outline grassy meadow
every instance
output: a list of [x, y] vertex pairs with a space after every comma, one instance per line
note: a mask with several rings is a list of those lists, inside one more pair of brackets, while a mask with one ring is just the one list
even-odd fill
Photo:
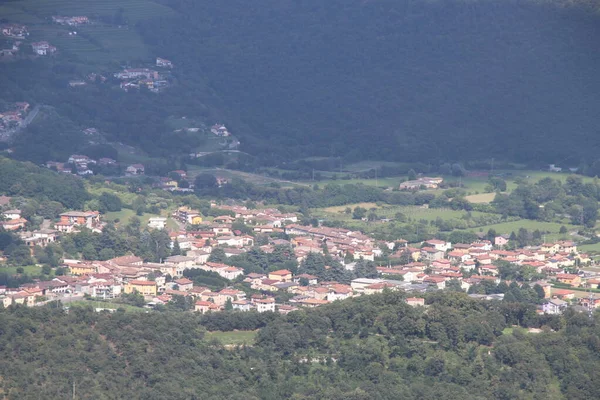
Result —
[[224, 345], [232, 346], [245, 344], [246, 345], [250, 345], [254, 343], [258, 331], [232, 331], [228, 332], [215, 331], [211, 332], [206, 332], [205, 336], [206, 340], [210, 340], [215, 339], [219, 341]]

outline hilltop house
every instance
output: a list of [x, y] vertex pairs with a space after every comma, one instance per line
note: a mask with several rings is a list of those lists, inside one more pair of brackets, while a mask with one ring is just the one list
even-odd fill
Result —
[[154, 229], [158, 229], [160, 230], [165, 228], [166, 224], [167, 218], [161, 217], [153, 217], [149, 219], [148, 224], [149, 227]]
[[57, 48], [51, 45], [46, 41], [43, 41], [39, 42], [35, 42], [31, 44], [33, 50], [35, 54], [40, 55], [46, 55], [55, 53], [57, 50]]
[[62, 232], [70, 232], [74, 226], [84, 226], [87, 228], [91, 229], [99, 227], [100, 223], [100, 215], [98, 211], [80, 212], [82, 211], [71, 211], [60, 214], [60, 222], [55, 224], [56, 229]]
[[158, 57], [156, 59], [156, 66], [158, 67], [173, 68], [173, 65], [171, 61], [169, 60]]
[[230, 134], [224, 124], [216, 124], [211, 127], [211, 132], [217, 136], [223, 137], [227, 137], [231, 135]]
[[144, 165], [140, 164], [131, 164], [133, 165], [129, 165], [126, 169], [126, 175], [131, 176], [139, 175], [143, 175], [145, 171]]

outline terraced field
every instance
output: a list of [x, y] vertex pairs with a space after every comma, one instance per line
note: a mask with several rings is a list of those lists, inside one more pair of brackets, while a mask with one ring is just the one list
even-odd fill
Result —
[[[154, 55], [150, 54], [141, 37], [133, 27], [139, 21], [173, 13], [170, 8], [150, 0], [104, 0], [100, 1], [90, 0], [19, 0], [0, 6], [0, 16], [10, 22], [27, 24], [30, 35], [29, 40], [34, 41], [47, 40], [59, 49], [59, 54], [74, 61], [95, 66], [136, 61], [150, 61]], [[51, 19], [52, 15], [84, 15], [91, 18], [93, 24], [76, 27], [69, 27], [52, 24]], [[104, 20], [112, 20], [116, 14], [122, 15], [122, 19], [128, 23], [122, 26], [108, 23]], [[77, 31], [77, 35], [69, 35], [69, 31]]]
[[11, 7], [21, 9], [30, 14], [45, 18], [51, 17], [53, 15], [85, 15], [90, 17], [107, 16], [112, 16], [117, 12], [122, 9], [124, 16], [132, 26], [139, 21], [154, 17], [167, 15], [173, 12], [170, 8], [150, 0], [21, 0], [12, 3]]

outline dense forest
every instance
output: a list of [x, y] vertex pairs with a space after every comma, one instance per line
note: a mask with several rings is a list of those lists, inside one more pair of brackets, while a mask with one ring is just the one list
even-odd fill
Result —
[[[427, 309], [405, 305], [402, 292], [389, 292], [335, 303], [317, 309], [294, 312], [286, 316], [250, 313], [227, 312], [202, 316], [181, 312], [134, 313], [119, 311], [113, 314], [97, 313], [90, 309], [75, 307], [66, 312], [56, 305], [30, 308], [19, 307], [0, 310], [0, 390], [6, 399], [115, 399], [119, 398], [170, 399], [398, 399], [576, 399], [595, 398], [599, 392], [600, 332], [596, 319], [570, 311], [562, 316], [538, 316], [533, 305], [522, 303], [475, 301], [460, 293], [433, 293], [427, 295]], [[253, 346], [226, 347], [205, 337], [207, 329], [231, 330], [240, 328], [261, 329]], [[541, 333], [530, 333], [516, 326], [541, 328]]]
[[149, 53], [173, 60], [172, 87], [158, 95], [147, 91], [123, 93], [114, 79], [75, 90], [69, 87], [68, 81], [94, 71], [110, 76], [124, 65], [147, 66], [151, 59], [125, 60], [116, 59], [106, 47], [107, 61], [97, 66], [79, 54], [65, 52], [50, 58], [0, 63], [0, 75], [12, 78], [0, 80], [0, 106], [22, 100], [56, 107], [49, 123], [35, 124], [14, 141], [16, 157], [41, 162], [51, 158], [62, 158], [85, 145], [77, 134], [81, 128], [98, 127], [109, 140], [137, 145], [152, 155], [166, 157], [185, 154], [201, 142], [201, 138], [174, 134], [165, 122], [169, 116], [189, 116], [204, 119], [208, 125], [221, 120], [241, 139], [242, 149], [260, 158], [253, 162], [266, 165], [283, 164], [307, 156], [341, 157], [347, 161], [370, 159], [432, 163], [489, 158], [574, 164], [597, 161], [599, 116], [589, 106], [598, 102], [600, 89], [596, 75], [600, 62], [597, 40], [600, 24], [594, 2], [538, 1], [516, 0], [499, 2], [446, 0], [434, 2], [381, 0], [366, 2], [357, 0], [309, 1], [261, 0], [253, 3], [231, 0], [226, 4], [193, 0], [159, 0], [175, 11], [158, 18], [136, 19], [125, 3], [122, 10], [106, 10], [108, 17], [120, 12], [142, 38]]
[[235, 117], [237, 131], [250, 133], [252, 140], [242, 140], [251, 153], [263, 152], [283, 160], [300, 154], [395, 160], [505, 158], [556, 161], [573, 155], [594, 157], [594, 151], [579, 145], [587, 141], [596, 150], [597, 118], [588, 106], [598, 101], [598, 83], [594, 72], [599, 66], [597, 35], [600, 31], [600, 20], [586, 9], [561, 8], [559, 2], [479, 2], [443, 1], [433, 2], [380, 0], [376, 1], [259, 1], [249, 7], [247, 2], [229, 1], [227, 7], [209, 1], [163, 0], [184, 16], [141, 23], [139, 28], [152, 46], [176, 61], [192, 85], [197, 75], [208, 82]]

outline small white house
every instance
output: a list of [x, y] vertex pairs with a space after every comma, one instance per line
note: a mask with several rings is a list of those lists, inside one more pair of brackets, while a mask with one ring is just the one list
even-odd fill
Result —
[[151, 217], [148, 222], [148, 226], [151, 228], [161, 230], [165, 228], [166, 224], [167, 218], [161, 217]]

